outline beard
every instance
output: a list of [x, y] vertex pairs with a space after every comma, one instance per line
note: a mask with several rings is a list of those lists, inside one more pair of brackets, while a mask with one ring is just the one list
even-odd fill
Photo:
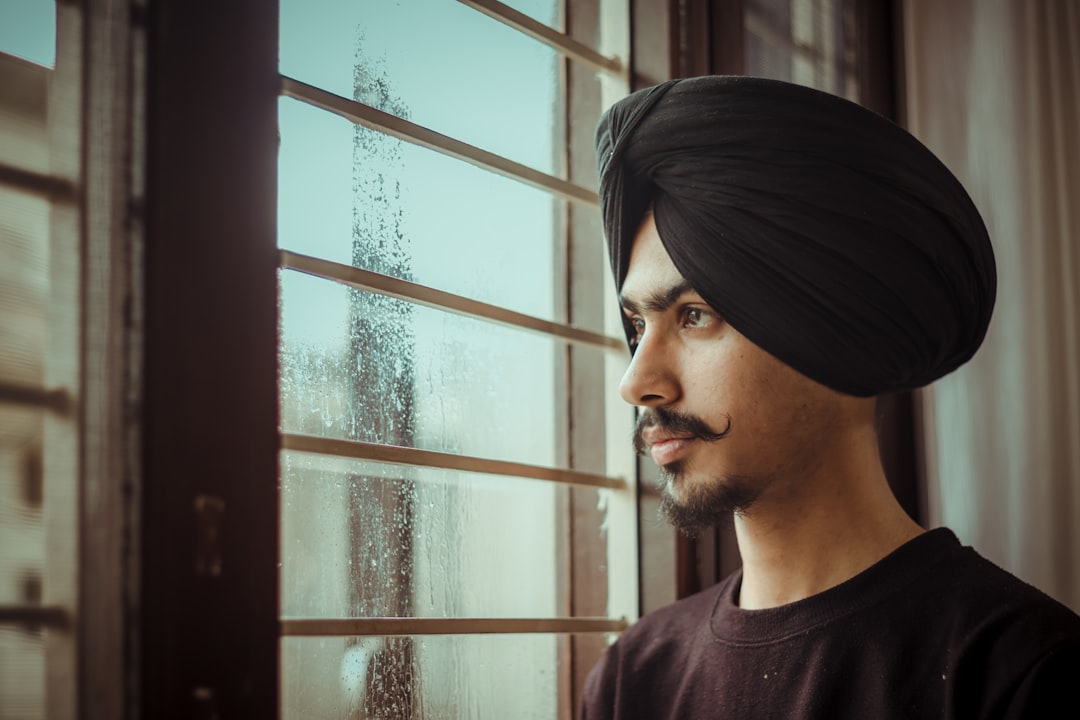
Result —
[[[705, 529], [730, 519], [734, 513], [743, 513], [757, 500], [762, 491], [758, 483], [747, 477], [730, 475], [696, 480], [693, 486], [687, 486], [685, 461], [679, 461], [661, 467], [661, 484], [662, 496], [659, 513], [681, 533], [691, 538], [697, 537]], [[678, 492], [675, 486], [680, 483]]]
[[[745, 512], [761, 495], [760, 485], [748, 477], [731, 475], [700, 480], [691, 484], [686, 480], [687, 462], [680, 460], [660, 467], [662, 498], [659, 511], [677, 530], [690, 537], [694, 537], [707, 528], [728, 519], [736, 512]], [[717, 442], [727, 438], [732, 428], [731, 418], [727, 417], [726, 428], [716, 431], [698, 417], [659, 407], [647, 409], [639, 416], [633, 439], [635, 450], [643, 456], [648, 450], [643, 438], [644, 429], [656, 426], [670, 434], [692, 438], [705, 442]]]

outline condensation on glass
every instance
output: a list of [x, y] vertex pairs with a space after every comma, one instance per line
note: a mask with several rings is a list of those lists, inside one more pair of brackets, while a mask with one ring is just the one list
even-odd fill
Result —
[[[594, 580], [601, 603], [607, 592], [607, 569], [601, 560], [591, 569], [571, 554], [571, 492], [603, 514], [609, 492], [532, 479], [386, 464], [285, 450], [281, 457], [281, 603], [283, 617], [550, 618], [572, 616], [571, 573]], [[555, 339], [398, 300], [292, 270], [280, 271], [280, 373], [281, 431], [552, 467], [568, 466], [567, 345]], [[280, 100], [279, 247], [396, 277], [542, 318], [565, 320], [567, 206], [543, 191], [359, 126], [293, 99]], [[281, 7], [281, 72], [558, 177], [565, 177], [564, 63], [552, 49], [456, 1], [347, 2], [286, 0]], [[282, 638], [282, 709], [284, 718], [555, 718], [566, 712], [568, 637], [550, 635]], [[517, 1], [512, 6], [551, 26], [561, 23], [561, 3]], [[603, 527], [595, 527], [594, 547], [607, 547]], [[602, 453], [592, 467], [576, 464], [579, 469], [603, 473]]]
[[398, 277], [548, 320], [558, 320], [556, 301], [556, 243], [566, 203], [538, 189], [366, 128], [294, 100], [281, 99], [279, 117], [282, 140], [279, 162], [279, 246], [293, 251]]
[[[429, 468], [406, 467], [286, 451], [282, 458], [282, 614], [289, 617], [369, 617], [373, 616], [547, 618], [573, 614], [566, 604], [565, 556], [554, 531], [564, 520], [567, 487], [544, 481]], [[577, 489], [592, 496], [595, 506], [605, 505], [607, 489]], [[601, 564], [584, 570], [602, 578], [607, 569]], [[409, 586], [403, 596], [399, 592], [403, 583]]]
[[566, 637], [555, 635], [480, 635], [476, 636], [426, 636], [379, 638], [284, 638], [282, 645], [283, 665], [308, 669], [304, 676], [286, 674], [282, 681], [282, 716], [286, 718], [364, 718], [390, 720], [405, 718], [427, 718], [438, 719], [480, 718], [526, 720], [547, 720], [558, 716], [559, 685], [557, 676], [558, 658], [564, 651]]
[[[280, 363], [283, 431], [341, 439], [371, 442], [549, 466], [557, 465], [558, 397], [556, 370], [566, 346], [545, 336], [416, 305], [291, 271], [282, 271], [282, 350]], [[323, 317], [329, 333], [336, 324], [339, 335], [321, 342], [312, 338], [302, 310], [292, 309], [295, 302], [327, 316], [336, 315], [336, 322]], [[309, 306], [308, 298], [320, 298]]]

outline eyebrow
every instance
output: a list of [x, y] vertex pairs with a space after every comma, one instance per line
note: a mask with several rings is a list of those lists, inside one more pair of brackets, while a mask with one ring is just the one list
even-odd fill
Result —
[[620, 302], [624, 311], [635, 314], [642, 312], [662, 313], [674, 305], [683, 295], [695, 291], [685, 279], [669, 288], [656, 290], [643, 299], [640, 304], [620, 294]]

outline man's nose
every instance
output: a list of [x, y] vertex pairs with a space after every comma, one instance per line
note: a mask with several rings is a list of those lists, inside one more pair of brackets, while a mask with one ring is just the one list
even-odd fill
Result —
[[678, 399], [679, 387], [674, 369], [671, 346], [659, 334], [646, 330], [638, 344], [628, 367], [620, 383], [620, 395], [628, 404], [645, 407], [663, 406], [673, 403]]

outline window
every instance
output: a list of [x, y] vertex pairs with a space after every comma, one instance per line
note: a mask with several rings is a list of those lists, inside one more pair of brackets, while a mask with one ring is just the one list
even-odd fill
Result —
[[[571, 717], [583, 676], [603, 648], [605, 633], [615, 633], [637, 614], [632, 459], [627, 443], [631, 411], [604, 413], [624, 350], [602, 310], [607, 281], [592, 167], [591, 131], [602, 103], [625, 82], [624, 65], [597, 51], [611, 42], [598, 3], [519, 2], [517, 9], [491, 2], [310, 3], [284, 1], [281, 6], [281, 74], [278, 237], [281, 250], [281, 499], [282, 717]], [[557, 29], [579, 28], [583, 43]]]
[[[297, 717], [308, 711], [330, 715], [566, 717], [609, 635], [646, 608], [674, 599], [675, 579], [710, 564], [716, 549], [674, 558], [674, 534], [645, 511], [635, 525], [634, 462], [628, 447], [630, 410], [610, 397], [625, 361], [594, 201], [593, 127], [600, 110], [627, 90], [628, 40], [634, 40], [634, 83], [666, 80], [676, 36], [685, 55], [706, 50], [714, 25], [678, 20], [673, 5], [618, 0], [327, 2], [87, 2], [34, 4], [57, 12], [55, 69], [0, 57], [0, 327], [17, 339], [0, 347], [0, 708], [32, 717]], [[6, 22], [17, 3], [4, 4], [0, 31], [29, 26]], [[646, 581], [637, 583], [638, 538]]]
[[79, 118], [59, 118], [53, 109], [70, 101], [71, 54], [63, 51], [56, 59], [55, 10], [49, 3], [15, 3], [5, 7], [0, 38], [0, 390], [0, 717], [45, 718], [46, 705], [59, 714], [71, 709], [75, 694], [73, 673], [77, 652], [72, 625], [78, 601], [78, 460], [79, 422], [76, 403], [81, 382], [74, 359], [80, 336], [78, 238], [73, 226], [79, 215], [73, 189], [80, 165], [67, 143]]
[[745, 40], [745, 64], [747, 74], [774, 78], [813, 87], [854, 100], [858, 99], [859, 86], [856, 59], [856, 3], [850, 0], [747, 0], [744, 6]]

